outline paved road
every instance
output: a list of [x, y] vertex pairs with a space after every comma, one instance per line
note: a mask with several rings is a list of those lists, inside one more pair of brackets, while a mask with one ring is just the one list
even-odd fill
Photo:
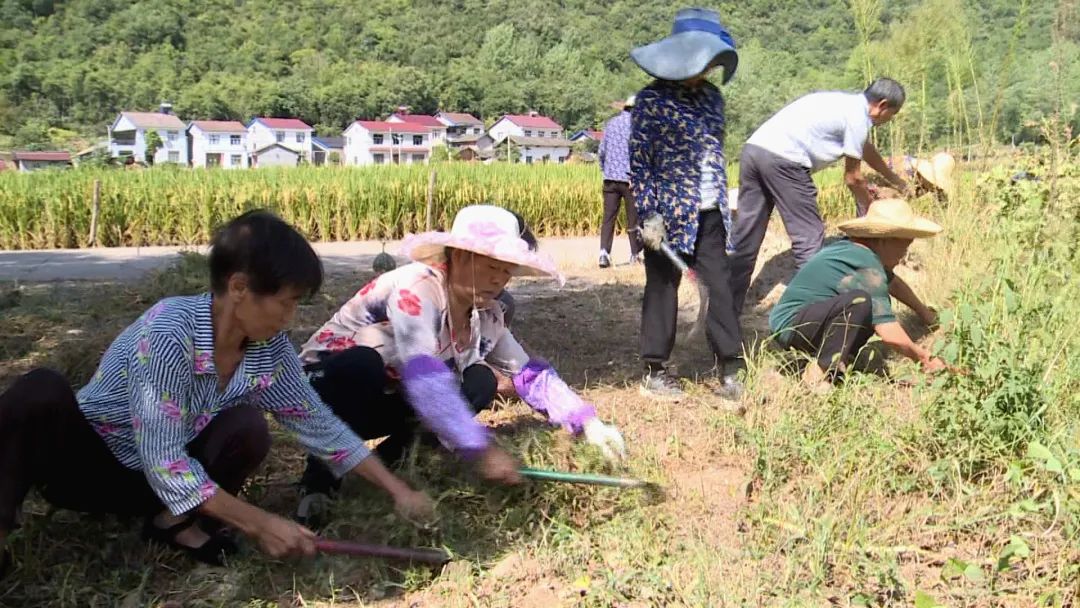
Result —
[[[115, 280], [128, 281], [138, 279], [151, 270], [161, 268], [176, 260], [178, 253], [185, 251], [206, 252], [206, 246], [103, 248], [62, 250], [0, 251], [0, 281], [39, 282], [70, 280]], [[376, 241], [315, 243], [314, 245], [328, 272], [335, 274], [345, 273], [358, 269], [369, 270], [374, 257], [383, 249], [381, 243]], [[598, 237], [576, 237], [572, 238], [544, 239], [541, 243], [541, 249], [550, 255], [565, 269], [595, 265], [598, 248]], [[616, 244], [613, 255], [617, 261], [622, 261], [630, 254], [623, 235]], [[386, 248], [388, 252], [397, 253], [398, 242], [388, 242]]]

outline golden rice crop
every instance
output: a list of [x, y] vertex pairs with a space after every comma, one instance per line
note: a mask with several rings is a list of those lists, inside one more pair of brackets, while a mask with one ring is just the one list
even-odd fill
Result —
[[[433, 225], [448, 228], [456, 211], [467, 204], [491, 202], [520, 212], [538, 234], [548, 236], [597, 234], [602, 219], [601, 176], [596, 165], [485, 165], [454, 163], [431, 166], [312, 167], [248, 170], [192, 170], [165, 166], [139, 171], [106, 169], [24, 174], [0, 173], [0, 249], [80, 248], [88, 245], [94, 180], [102, 181], [98, 235], [99, 246], [131, 246], [197, 244], [208, 242], [216, 225], [251, 208], [269, 208], [297, 227], [311, 240], [322, 241], [396, 238], [425, 228], [427, 185], [430, 170], [437, 170]], [[833, 198], [825, 188], [822, 198]]]

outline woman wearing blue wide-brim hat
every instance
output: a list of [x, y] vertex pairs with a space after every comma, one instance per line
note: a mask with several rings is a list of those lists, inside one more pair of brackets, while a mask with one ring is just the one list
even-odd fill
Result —
[[738, 62], [734, 39], [722, 25], [716, 12], [708, 9], [690, 8], [681, 10], [675, 16], [671, 34], [660, 41], [631, 50], [631, 57], [638, 66], [655, 78], [671, 81], [683, 81], [700, 75], [708, 69], [723, 66], [723, 84], [727, 83], [734, 75]]
[[730, 227], [724, 147], [725, 120], [723, 95], [707, 78], [714, 69], [722, 67], [722, 83], [730, 81], [738, 62], [734, 41], [715, 11], [695, 7], [677, 12], [671, 34], [658, 42], [634, 49], [630, 55], [637, 65], [656, 79], [638, 94], [631, 118], [630, 154], [631, 184], [647, 247], [644, 258], [646, 274], [641, 330], [641, 357], [646, 367], [640, 391], [651, 398], [675, 401], [685, 396], [678, 382], [668, 374], [665, 366], [674, 345], [678, 305], [677, 296], [681, 275], [671, 261], [655, 249], [661, 237], [693, 270], [710, 291], [705, 333], [721, 371], [718, 397], [736, 403], [742, 396], [742, 383], [736, 372], [742, 369], [741, 334], [728, 285], [730, 273], [726, 251], [727, 234]]

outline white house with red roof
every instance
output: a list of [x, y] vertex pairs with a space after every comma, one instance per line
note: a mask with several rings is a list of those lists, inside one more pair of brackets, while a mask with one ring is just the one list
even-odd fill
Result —
[[297, 152], [302, 162], [311, 162], [313, 155], [313, 143], [314, 129], [301, 120], [294, 118], [255, 117], [247, 124], [247, 147], [250, 154], [254, 155], [276, 144], [280, 146]]
[[427, 127], [431, 133], [431, 140], [432, 144], [445, 144], [447, 135], [447, 126], [435, 116], [428, 115], [412, 114], [404, 109], [399, 109], [399, 111], [392, 114], [387, 118], [386, 122], [393, 123], [406, 123], [413, 125]]
[[345, 138], [343, 164], [350, 165], [389, 164], [406, 164], [427, 163], [431, 156], [432, 134], [429, 127], [409, 122], [403, 122], [357, 120], [342, 133]]
[[155, 152], [153, 160], [155, 164], [167, 163], [188, 164], [188, 149], [184, 123], [171, 112], [171, 104], [162, 103], [158, 112], [121, 112], [108, 128], [109, 150], [112, 157], [120, 157], [133, 156], [139, 162], [145, 162], [146, 142], [147, 133], [156, 131], [162, 142], [162, 147]]
[[504, 115], [488, 131], [496, 146], [507, 145], [508, 152], [515, 155], [518, 161], [524, 163], [545, 162], [565, 162], [570, 155], [572, 142], [565, 138], [563, 127], [549, 117], [542, 116], [535, 112], [524, 115]]
[[198, 167], [244, 168], [249, 166], [249, 155], [247, 147], [248, 129], [239, 121], [223, 121], [197, 120], [191, 122], [187, 129], [191, 157], [189, 166]]

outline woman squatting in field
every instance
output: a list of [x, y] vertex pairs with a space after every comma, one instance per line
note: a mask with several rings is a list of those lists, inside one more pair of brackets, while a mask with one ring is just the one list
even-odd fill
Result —
[[315, 554], [315, 535], [304, 527], [240, 500], [236, 495], [267, 454], [271, 442], [264, 413], [270, 413], [336, 478], [351, 472], [370, 481], [390, 494], [405, 517], [427, 517], [433, 509], [432, 501], [391, 473], [352, 430], [340, 421], [313, 390], [285, 333], [301, 298], [319, 291], [323, 268], [313, 249], [297, 231], [270, 213], [254, 211], [234, 219], [215, 234], [209, 260], [212, 290], [201, 295], [167, 298], [157, 303], [120, 334], [107, 350], [94, 377], [76, 395], [62, 375], [42, 368], [22, 376], [0, 398], [0, 552], [29, 490], [36, 487], [50, 504], [83, 512], [145, 516], [143, 538], [177, 548], [197, 560], [215, 565], [237, 548], [221, 526], [231, 527], [250, 537], [265, 552], [274, 557]]
[[[584, 436], [613, 459], [624, 456], [624, 442], [617, 429], [598, 420], [595, 410], [566, 385], [547, 362], [530, 358], [505, 325], [504, 308], [496, 301], [513, 275], [551, 276], [562, 280], [550, 258], [537, 252], [536, 240], [518, 215], [497, 206], [473, 205], [459, 211], [450, 232], [430, 232], [408, 237], [401, 249], [414, 262], [384, 274], [367, 284], [304, 344], [301, 355], [314, 387], [340, 418], [365, 439], [385, 438], [375, 449], [387, 463], [400, 460], [421, 426], [431, 432], [441, 443], [467, 461], [474, 462], [484, 479], [505, 484], [520, 483], [517, 460], [494, 443], [489, 429], [474, 419], [476, 413], [491, 406], [497, 389], [495, 369], [511, 378], [520, 397], [551, 422]], [[337, 484], [326, 463], [311, 457], [301, 482], [303, 494], [297, 515], [300, 522], [317, 520]]]

